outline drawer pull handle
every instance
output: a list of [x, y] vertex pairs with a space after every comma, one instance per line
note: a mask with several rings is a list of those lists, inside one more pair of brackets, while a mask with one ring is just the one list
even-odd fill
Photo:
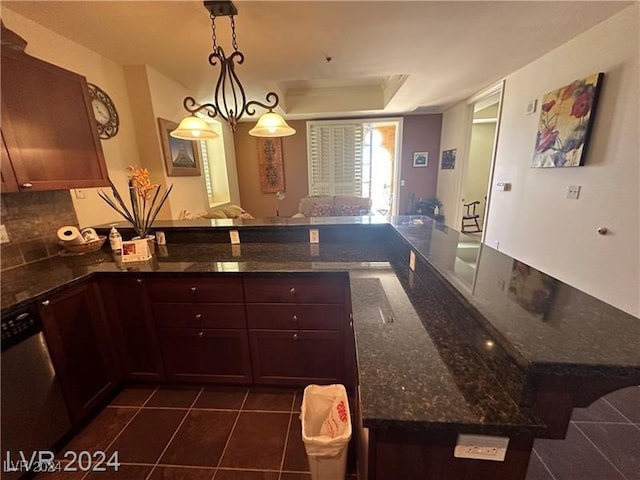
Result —
[[293, 339], [296, 340], [298, 340], [298, 334], [296, 333], [293, 334]]
[[199, 313], [195, 315], [195, 318], [199, 320], [200, 319], [202, 318], [202, 314]]
[[198, 337], [201, 338], [203, 337], [204, 333], [205, 332], [201, 331], [198, 333]]
[[137, 279], [136, 280], [137, 283], [142, 283], [143, 281], [143, 280], [139, 278]]
[[42, 305], [46, 307], [50, 305], [50, 300], [46, 300], [42, 302]]
[[292, 318], [295, 323], [296, 321], [297, 323], [298, 319], [297, 315], [293, 315], [293, 316]]
[[23, 185], [22, 183], [22, 188], [29, 189], [33, 187], [33, 184], [31, 183], [24, 183]]
[[291, 295], [295, 295], [296, 294], [296, 290], [293, 286], [292, 288], [290, 288], [289, 292]]
[[191, 292], [196, 292], [197, 288], [198, 287], [193, 286], [195, 287], [192, 287], [190, 288]]

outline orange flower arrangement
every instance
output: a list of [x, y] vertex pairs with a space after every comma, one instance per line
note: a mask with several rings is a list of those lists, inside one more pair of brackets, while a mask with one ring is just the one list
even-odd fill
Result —
[[100, 197], [112, 208], [121, 215], [130, 223], [140, 238], [144, 238], [148, 235], [150, 228], [167, 198], [173, 187], [172, 185], [168, 188], [164, 194], [160, 196], [161, 187], [157, 184], [151, 184], [149, 171], [144, 168], [137, 168], [132, 165], [128, 167], [129, 174], [128, 179], [129, 194], [131, 203], [131, 211], [129, 209], [113, 183], [110, 181], [111, 189], [114, 199], [112, 199], [101, 190], [98, 192]]

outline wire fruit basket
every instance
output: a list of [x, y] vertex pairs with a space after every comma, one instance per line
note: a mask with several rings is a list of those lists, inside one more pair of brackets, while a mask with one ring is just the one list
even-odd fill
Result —
[[66, 252], [69, 252], [75, 254], [82, 254], [96, 251], [100, 249], [103, 245], [107, 237], [104, 235], [100, 235], [98, 239], [96, 240], [81, 244], [73, 245], [67, 244], [60, 242], [60, 244]]

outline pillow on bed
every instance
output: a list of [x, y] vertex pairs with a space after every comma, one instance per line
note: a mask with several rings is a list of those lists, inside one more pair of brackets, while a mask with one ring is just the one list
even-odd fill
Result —
[[334, 215], [334, 207], [329, 204], [318, 203], [314, 203], [313, 207], [311, 211], [311, 217], [326, 217]]

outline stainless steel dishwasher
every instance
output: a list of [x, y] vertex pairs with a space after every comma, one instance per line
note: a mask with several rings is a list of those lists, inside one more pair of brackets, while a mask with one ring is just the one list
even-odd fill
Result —
[[18, 459], [20, 451], [28, 458], [35, 452], [50, 449], [71, 427], [70, 420], [42, 332], [42, 325], [35, 305], [31, 304], [3, 314], [1, 321], [1, 418], [2, 479], [17, 479], [25, 472], [7, 472], [7, 458]]

